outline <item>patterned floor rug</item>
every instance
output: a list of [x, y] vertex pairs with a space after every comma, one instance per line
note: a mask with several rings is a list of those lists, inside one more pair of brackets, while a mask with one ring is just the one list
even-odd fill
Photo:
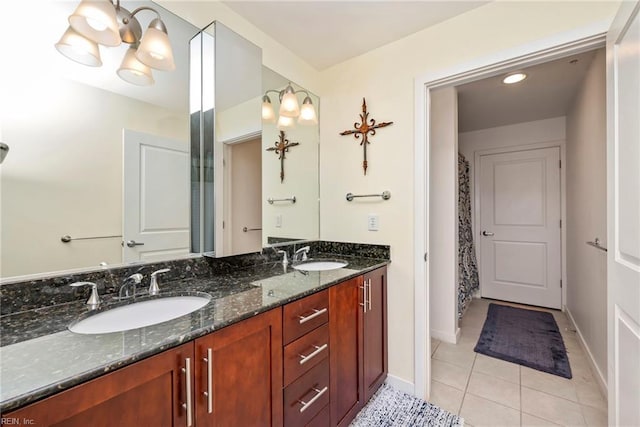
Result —
[[380, 389], [376, 392], [369, 402], [359, 413], [351, 424], [351, 427], [364, 427], [383, 426], [387, 427], [404, 426], [414, 426], [463, 427], [464, 423], [463, 419], [427, 402], [397, 390], [384, 383]]

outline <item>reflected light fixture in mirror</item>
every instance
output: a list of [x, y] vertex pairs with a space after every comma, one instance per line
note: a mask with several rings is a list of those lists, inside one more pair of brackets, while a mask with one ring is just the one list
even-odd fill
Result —
[[[268, 93], [277, 93], [280, 103], [279, 114], [277, 120], [277, 126], [279, 130], [295, 127], [295, 118], [298, 118], [298, 123], [304, 125], [312, 125], [318, 123], [316, 110], [307, 90], [294, 90], [290, 82], [285, 89], [280, 91], [274, 90], [267, 90], [262, 99], [262, 117], [263, 121], [272, 123], [276, 121], [276, 115], [270, 98]], [[298, 92], [306, 95], [300, 108], [297, 97]]]
[[[151, 68], [164, 71], [171, 71], [175, 69], [173, 54], [166, 27], [157, 10], [146, 6], [140, 7], [131, 12], [121, 6], [119, 0], [115, 4], [108, 0], [82, 0], [76, 9], [69, 17], [69, 27], [55, 46], [61, 54], [74, 61], [84, 65], [97, 67], [102, 65], [98, 44], [111, 47], [118, 46], [123, 42], [130, 45], [117, 72], [122, 79], [132, 84], [144, 86], [154, 84]], [[141, 26], [135, 15], [144, 10], [153, 11], [156, 15], [143, 35]]]

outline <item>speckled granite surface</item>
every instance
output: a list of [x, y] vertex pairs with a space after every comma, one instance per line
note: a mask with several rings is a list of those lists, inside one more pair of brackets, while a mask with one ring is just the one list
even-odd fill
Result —
[[[161, 284], [161, 295], [182, 294], [186, 292], [203, 292], [212, 296], [211, 302], [201, 309], [190, 314], [159, 324], [129, 331], [95, 335], [80, 335], [68, 331], [67, 325], [88, 314], [84, 294], [78, 295], [74, 301], [53, 304], [46, 297], [37, 308], [27, 309], [28, 305], [6, 299], [15, 308], [11, 313], [0, 317], [2, 346], [0, 350], [0, 411], [5, 412], [20, 407], [103, 374], [260, 313], [313, 293], [342, 281], [388, 264], [388, 246], [372, 249], [363, 257], [354, 257], [347, 253], [328, 252], [332, 245], [312, 245], [312, 257], [338, 257], [350, 262], [346, 268], [321, 272], [300, 272], [289, 268], [285, 272], [281, 263], [274, 261], [276, 251], [266, 250], [261, 254], [215, 259], [197, 258], [172, 262], [172, 277]], [[128, 303], [113, 300], [114, 292], [101, 295], [103, 302], [99, 310]], [[61, 280], [59, 287], [68, 288], [66, 280]], [[385, 247], [387, 256], [378, 258], [371, 255], [385, 253]], [[360, 254], [365, 248], [358, 246], [354, 253]], [[298, 247], [286, 248], [290, 254]], [[157, 264], [147, 268], [163, 268]], [[318, 253], [320, 248], [325, 249], [325, 254]], [[123, 277], [119, 270], [116, 277]], [[139, 300], [151, 297], [140, 296]]]

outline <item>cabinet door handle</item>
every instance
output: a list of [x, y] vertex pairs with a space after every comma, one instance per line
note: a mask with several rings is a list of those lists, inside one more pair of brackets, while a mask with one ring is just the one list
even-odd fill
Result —
[[185, 374], [186, 396], [186, 403], [182, 403], [182, 407], [186, 409], [187, 421], [187, 427], [191, 427], [193, 423], [192, 404], [191, 381], [191, 358], [185, 358], [185, 368], [182, 368], [182, 372]]
[[368, 285], [367, 283], [368, 289], [367, 297], [368, 297], [367, 301], [368, 307], [368, 311], [371, 311], [372, 307], [371, 299], [372, 301], [371, 292], [371, 280], [373, 279], [368, 279]]
[[203, 392], [204, 396], [206, 396], [207, 400], [207, 410], [210, 415], [213, 411], [213, 389], [212, 391], [213, 383], [212, 358], [212, 349], [208, 347], [207, 352], [207, 356], [202, 360], [207, 363], [207, 391]]
[[307, 355], [299, 354], [300, 358], [299, 364], [302, 365], [310, 360], [323, 351], [329, 346], [326, 343], [321, 346], [318, 346], [314, 345], [315, 350], [311, 353]]
[[312, 399], [307, 402], [300, 400], [298, 400], [298, 402], [303, 405], [302, 406], [299, 411], [301, 413], [305, 411], [329, 389], [326, 385], [321, 391], [314, 387], [312, 390], [316, 392], [316, 394]]
[[360, 303], [360, 304], [363, 308], [363, 312], [366, 313], [367, 313], [367, 294], [368, 294], [367, 290], [368, 286], [367, 285], [367, 281], [365, 280], [363, 284], [364, 285], [359, 287], [362, 289], [363, 289], [363, 303]]
[[303, 324], [310, 320], [319, 316], [327, 312], [327, 308], [324, 308], [319, 310], [317, 309], [313, 309], [313, 313], [307, 316], [299, 316], [299, 324]]

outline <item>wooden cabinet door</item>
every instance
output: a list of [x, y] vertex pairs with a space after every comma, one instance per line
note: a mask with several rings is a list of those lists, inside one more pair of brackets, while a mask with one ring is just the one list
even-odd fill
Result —
[[195, 343], [196, 421], [197, 427], [210, 426], [281, 426], [283, 405], [282, 390], [282, 310], [278, 308], [227, 327], [204, 337], [197, 339]]
[[387, 345], [387, 310], [386, 267], [372, 271], [364, 276], [364, 283], [367, 288], [366, 297], [367, 295], [366, 307], [364, 311], [363, 334], [364, 347], [363, 358], [364, 380], [364, 402], [368, 401], [386, 379], [388, 368]]
[[87, 382], [8, 414], [3, 414], [3, 418], [15, 418], [33, 420], [32, 424], [41, 427], [49, 426], [64, 427], [94, 427], [187, 426], [187, 410], [182, 406], [187, 400], [186, 379], [184, 371], [186, 358], [193, 360], [193, 343], [187, 343]]
[[330, 366], [330, 395], [331, 425], [347, 426], [363, 405], [363, 368], [361, 356], [363, 352], [363, 335], [359, 332], [362, 328], [363, 316], [363, 277], [360, 276], [329, 288]]

